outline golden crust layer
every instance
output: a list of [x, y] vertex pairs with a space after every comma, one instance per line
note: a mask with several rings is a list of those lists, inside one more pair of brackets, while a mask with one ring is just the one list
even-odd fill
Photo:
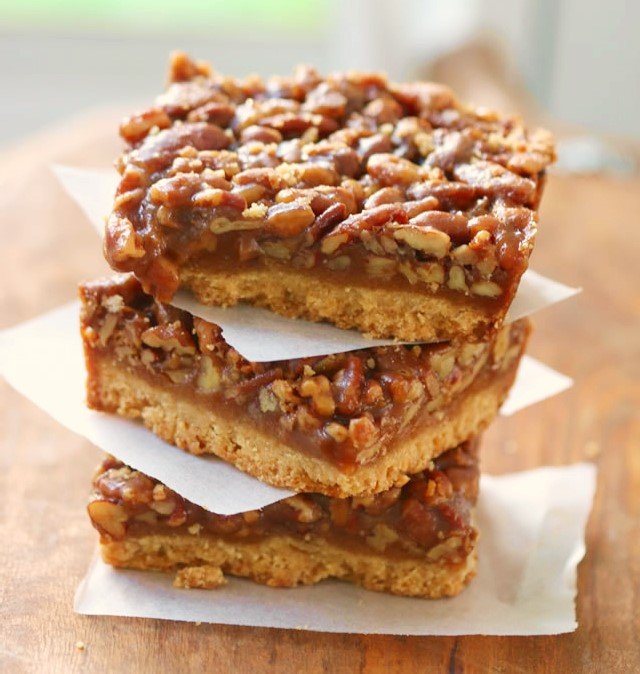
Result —
[[457, 595], [475, 574], [476, 556], [474, 551], [458, 564], [444, 563], [426, 560], [386, 558], [380, 554], [348, 551], [315, 539], [303, 540], [287, 536], [272, 537], [258, 542], [229, 542], [219, 538], [209, 537], [151, 535], [122, 541], [103, 542], [101, 548], [104, 561], [114, 566], [146, 570], [177, 571], [174, 584], [180, 587], [218, 587], [223, 581], [222, 573], [250, 578], [257, 582], [273, 587], [289, 587], [314, 584], [326, 578], [337, 578], [358, 584], [368, 589], [400, 595], [428, 598], [438, 598]]
[[250, 268], [237, 270], [233, 273], [200, 270], [197, 266], [187, 265], [181, 271], [180, 277], [183, 285], [191, 290], [202, 303], [211, 305], [232, 306], [244, 301], [269, 309], [281, 315], [315, 321], [328, 321], [341, 328], [348, 329], [355, 328], [374, 338], [392, 335], [402, 340], [433, 342], [449, 339], [452, 334], [463, 335], [467, 338], [486, 336], [486, 332], [503, 316], [481, 310], [479, 306], [454, 300], [444, 295], [430, 294], [418, 291], [387, 289], [383, 285], [378, 288], [322, 283], [295, 270]]
[[231, 463], [241, 470], [267, 483], [301, 492], [315, 492], [337, 497], [346, 497], [376, 493], [407, 482], [408, 476], [427, 468], [432, 458], [480, 433], [496, 415], [514, 380], [519, 359], [515, 359], [506, 370], [484, 378], [462, 394], [453, 405], [445, 409], [443, 419], [416, 431], [410, 439], [399, 442], [384, 455], [347, 473], [325, 460], [308, 455], [258, 431], [252, 424], [243, 422], [238, 416], [230, 420], [188, 399], [181, 399], [167, 389], [152, 385], [143, 378], [111, 361], [108, 357], [94, 359], [93, 375], [88, 388], [88, 402], [91, 407], [141, 421], [158, 436], [194, 454], [212, 453]]

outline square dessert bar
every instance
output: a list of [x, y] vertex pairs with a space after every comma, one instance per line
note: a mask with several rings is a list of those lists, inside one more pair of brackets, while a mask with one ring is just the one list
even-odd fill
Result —
[[340, 499], [314, 494], [299, 494], [261, 509], [229, 516], [216, 515], [186, 500], [162, 484], [109, 457], [104, 461], [93, 480], [93, 492], [87, 509], [92, 522], [99, 531], [103, 560], [118, 567], [176, 572], [174, 584], [180, 587], [216, 587], [224, 582], [224, 574], [247, 577], [275, 588], [316, 583], [325, 578], [334, 577], [357, 583], [369, 589], [403, 595], [434, 598], [458, 594], [475, 573], [477, 532], [473, 525], [473, 511], [478, 489], [477, 442], [473, 441], [448, 451], [433, 461], [425, 471], [411, 477], [406, 484], [372, 496]]
[[503, 320], [533, 248], [545, 169], [555, 159], [552, 137], [542, 130], [527, 131], [520, 119], [461, 104], [447, 87], [427, 82], [393, 84], [378, 74], [348, 73], [321, 77], [315, 70], [301, 66], [292, 77], [232, 79], [178, 54], [172, 60], [169, 86], [152, 107], [123, 121], [120, 133], [128, 145], [118, 163], [121, 179], [107, 225], [104, 246], [107, 259], [115, 271], [133, 271], [149, 294], [168, 302], [179, 287], [190, 288], [203, 303], [227, 306], [243, 301], [270, 309], [285, 316], [327, 321], [371, 335], [415, 342], [478, 338]]
[[87, 395], [89, 407], [140, 420], [157, 435], [194, 454], [212, 453], [265, 482], [295, 490], [343, 497], [376, 493], [407, 482], [408, 476], [426, 468], [434, 457], [477, 434], [494, 418], [512, 383], [528, 337], [529, 326], [526, 320], [507, 325], [478, 342], [378, 347], [331, 355], [264, 363], [249, 362], [226, 342], [219, 327], [147, 295], [132, 274], [81, 285], [81, 328], [88, 372]]

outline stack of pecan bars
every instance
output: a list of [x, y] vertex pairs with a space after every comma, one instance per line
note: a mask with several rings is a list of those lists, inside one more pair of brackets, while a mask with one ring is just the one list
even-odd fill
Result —
[[[224, 581], [223, 573], [249, 577], [272, 586], [290, 586], [336, 576], [379, 591], [432, 598], [457, 594], [475, 573], [477, 536], [473, 515], [478, 488], [478, 436], [497, 413], [512, 384], [530, 332], [526, 320], [503, 323], [533, 247], [545, 170], [555, 155], [550, 135], [526, 130], [519, 119], [461, 105], [448, 88], [430, 83], [392, 84], [379, 74], [345, 73], [322, 78], [312, 68], [298, 68], [292, 77], [232, 79], [178, 54], [172, 57], [169, 86], [150, 109], [126, 119], [119, 130], [128, 146], [118, 163], [121, 180], [106, 228], [105, 255], [118, 276], [81, 285], [82, 329], [88, 372], [88, 404], [93, 408], [140, 420], [158, 436], [193, 454], [213, 454], [260, 480], [298, 493], [259, 510], [226, 516], [208, 512], [152, 478], [107, 457], [94, 478], [89, 514], [100, 535], [103, 558], [114, 566], [175, 571], [177, 586], [213, 587]], [[318, 321], [408, 343], [274, 362], [249, 362], [225, 340], [221, 328], [170, 304], [180, 288], [188, 289], [204, 304], [227, 306], [243, 302], [286, 316]]]

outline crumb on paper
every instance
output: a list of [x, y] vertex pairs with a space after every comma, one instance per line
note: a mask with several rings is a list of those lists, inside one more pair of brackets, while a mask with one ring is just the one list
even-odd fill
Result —
[[594, 459], [598, 457], [601, 452], [601, 448], [597, 442], [592, 440], [587, 442], [584, 447], [584, 453], [586, 457], [590, 459]]
[[83, 651], [86, 649], [86, 645], [82, 640], [81, 642], [80, 640], [76, 642], [75, 647], [78, 651]]
[[220, 567], [204, 565], [199, 567], [187, 567], [176, 572], [173, 583], [174, 587], [183, 588], [192, 588], [215, 589], [228, 583]]

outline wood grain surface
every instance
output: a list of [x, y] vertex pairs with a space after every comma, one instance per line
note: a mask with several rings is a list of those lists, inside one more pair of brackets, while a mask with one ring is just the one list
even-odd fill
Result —
[[[584, 288], [582, 296], [538, 314], [530, 353], [575, 378], [574, 389], [507, 419], [499, 419], [485, 436], [483, 467], [496, 474], [546, 464], [558, 465], [588, 459], [599, 465], [597, 498], [587, 531], [587, 556], [579, 567], [578, 631], [562, 636], [506, 638], [472, 636], [455, 638], [334, 635], [329, 634], [75, 615], [72, 610], [73, 591], [87, 568], [97, 537], [86, 518], [85, 505], [91, 473], [99, 458], [98, 450], [64, 429], [0, 381], [0, 672], [185, 672], [189, 671], [302, 672], [639, 672], [640, 665], [640, 179], [587, 178], [551, 176], [543, 208], [542, 227], [532, 265], [539, 271]], [[0, 327], [8, 326], [74, 298], [77, 280], [106, 272], [98, 240], [78, 210], [59, 189], [48, 167], [55, 162], [89, 166], [107, 166], [118, 149], [113, 132], [120, 112], [105, 111], [80, 117], [5, 153], [0, 168]]]

